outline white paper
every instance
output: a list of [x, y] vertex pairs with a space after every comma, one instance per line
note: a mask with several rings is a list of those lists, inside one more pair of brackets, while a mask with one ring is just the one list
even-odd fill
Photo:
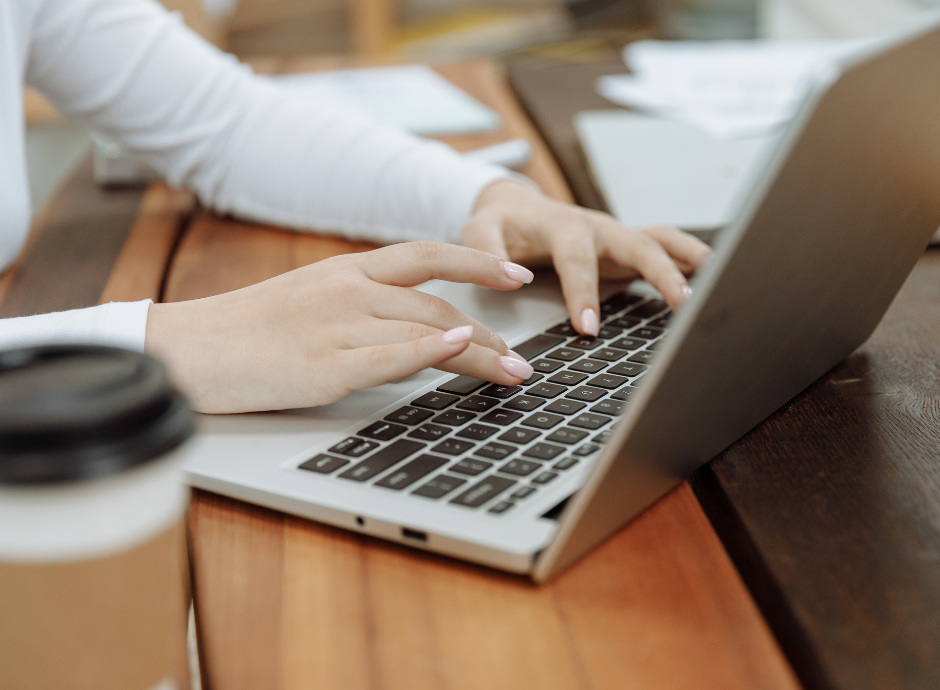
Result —
[[409, 65], [390, 67], [339, 70], [272, 77], [282, 84], [302, 89], [324, 100], [347, 103], [370, 114], [379, 120], [417, 134], [426, 136], [491, 131], [499, 128], [501, 124], [498, 114], [482, 104], [425, 65]]

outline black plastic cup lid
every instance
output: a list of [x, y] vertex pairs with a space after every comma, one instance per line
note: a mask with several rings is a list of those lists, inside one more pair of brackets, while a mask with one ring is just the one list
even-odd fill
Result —
[[75, 345], [34, 347], [0, 352], [0, 484], [46, 484], [90, 479], [116, 474], [158, 458], [179, 446], [194, 433], [193, 417], [185, 398], [172, 387], [163, 364], [146, 354], [108, 347]]

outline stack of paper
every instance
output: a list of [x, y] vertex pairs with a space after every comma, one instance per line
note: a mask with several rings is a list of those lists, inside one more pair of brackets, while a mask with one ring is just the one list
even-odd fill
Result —
[[601, 77], [597, 85], [598, 92], [613, 102], [659, 116], [689, 123], [719, 138], [733, 138], [759, 135], [779, 127], [794, 116], [815, 73], [833, 60], [872, 45], [873, 39], [790, 42], [747, 41], [687, 42], [644, 41], [632, 44], [625, 49], [623, 58], [634, 74]]

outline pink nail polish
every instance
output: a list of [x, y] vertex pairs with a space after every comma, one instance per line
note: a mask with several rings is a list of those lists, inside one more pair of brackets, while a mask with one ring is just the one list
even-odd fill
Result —
[[505, 274], [511, 279], [528, 284], [534, 279], [534, 274], [526, 268], [518, 264], [510, 262], [503, 261], [502, 266]]
[[594, 336], [598, 335], [599, 331], [599, 318], [597, 312], [590, 308], [583, 310], [581, 317], [581, 322], [582, 330], [587, 334]]
[[462, 326], [450, 330], [442, 334], [441, 337], [442, 341], [448, 344], [458, 344], [470, 340], [473, 333], [473, 326]]
[[527, 359], [526, 361], [522, 356], [515, 352], [511, 350], [507, 351], [508, 356], [509, 356], [518, 360], [522, 362], [527, 363]]
[[518, 360], [508, 356], [502, 356], [498, 358], [504, 370], [511, 375], [524, 379], [531, 377], [534, 372], [533, 367], [527, 363]]

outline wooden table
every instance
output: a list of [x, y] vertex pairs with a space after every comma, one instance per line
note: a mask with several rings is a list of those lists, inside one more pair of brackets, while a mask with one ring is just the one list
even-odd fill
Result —
[[[872, 340], [855, 356], [731, 449], [696, 479], [699, 498], [721, 532], [717, 535], [690, 486], [685, 483], [557, 581], [540, 589], [519, 578], [348, 533], [201, 491], [193, 496], [190, 525], [193, 575], [205, 686], [218, 690], [233, 688], [798, 688], [795, 672], [807, 687], [935, 687], [937, 650], [937, 474], [933, 458], [935, 422], [938, 334], [935, 300], [940, 284], [940, 256], [926, 256]], [[100, 299], [187, 299], [233, 289], [335, 254], [368, 248], [335, 238], [302, 234], [218, 218], [198, 208], [191, 194], [154, 184], [145, 191], [103, 192], [94, 188], [87, 165], [76, 173], [37, 221], [30, 246], [19, 264], [0, 278], [0, 315], [8, 316], [88, 305]], [[447, 140], [462, 149], [523, 135], [536, 147], [528, 174], [559, 199], [569, 195], [562, 176], [501, 78], [487, 62], [442, 67], [441, 72], [502, 113], [505, 132]], [[725, 542], [790, 657], [790, 665], [721, 543]], [[305, 67], [295, 62], [259, 63], [268, 72]]]

